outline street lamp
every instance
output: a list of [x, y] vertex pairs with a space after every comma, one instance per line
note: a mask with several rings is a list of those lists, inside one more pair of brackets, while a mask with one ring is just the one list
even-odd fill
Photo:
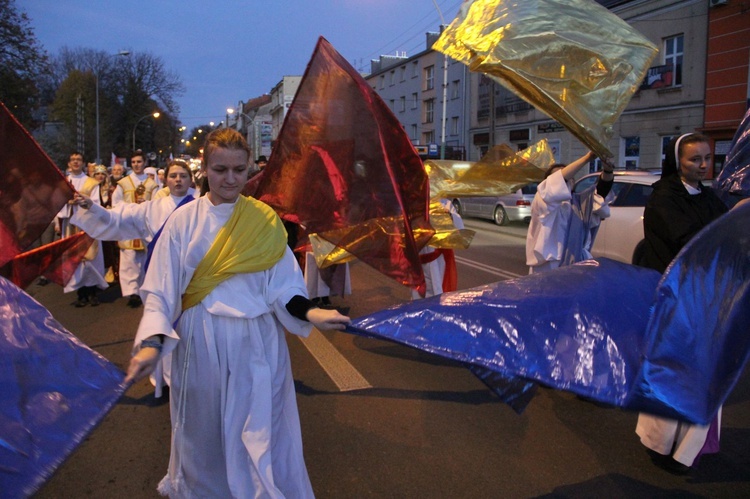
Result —
[[[100, 133], [99, 120], [100, 116], [99, 111], [99, 72], [98, 68], [95, 72], [95, 103], [96, 125], [96, 164], [101, 164], [100, 147]], [[107, 57], [125, 56], [129, 56], [130, 52], [126, 50], [122, 50], [115, 54], [111, 54]]]
[[[443, 89], [442, 96], [443, 100], [442, 105], [442, 113], [441, 151], [440, 158], [445, 160], [445, 145], [446, 123], [447, 116], [446, 116], [448, 76], [448, 56], [444, 54], [443, 69]], [[434, 5], [439, 14], [441, 21], [441, 26], [445, 26], [445, 21], [442, 12], [437, 3], [436, 0], [432, 0]]]
[[136, 146], [136, 133], [137, 127], [140, 122], [146, 118], [151, 117], [155, 119], [159, 118], [160, 114], [159, 112], [154, 112], [154, 113], [142, 116], [142, 117], [137, 120], [133, 129], [132, 140], [132, 150], [135, 151], [136, 149], [135, 144]]
[[226, 113], [226, 118], [225, 127], [228, 128], [229, 126], [229, 116], [235, 112], [235, 111], [232, 107], [226, 109], [227, 115]]

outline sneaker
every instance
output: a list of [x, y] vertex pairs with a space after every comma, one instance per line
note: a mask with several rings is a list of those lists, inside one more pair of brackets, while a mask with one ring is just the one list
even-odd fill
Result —
[[133, 308], [137, 308], [141, 306], [142, 302], [141, 298], [137, 295], [130, 295], [129, 300], [128, 298], [127, 306]]
[[669, 455], [662, 455], [650, 449], [647, 449], [647, 453], [651, 459], [653, 464], [662, 469], [674, 475], [686, 475], [690, 473], [691, 467], [685, 465], [677, 461]]
[[81, 308], [86, 306], [88, 302], [85, 298], [80, 297], [74, 302], [74, 306], [77, 308]]
[[98, 299], [97, 295], [93, 294], [89, 297], [89, 302], [92, 307], [98, 306], [100, 303], [99, 299]]

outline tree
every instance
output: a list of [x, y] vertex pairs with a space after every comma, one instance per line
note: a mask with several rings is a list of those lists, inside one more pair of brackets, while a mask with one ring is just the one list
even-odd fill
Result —
[[14, 0], [0, 0], [0, 68], [0, 100], [13, 112], [17, 119], [29, 129], [34, 128], [35, 122], [33, 115], [35, 110], [39, 105], [39, 83], [44, 74], [48, 72], [48, 60], [45, 52], [36, 39], [28, 17], [25, 13], [17, 10]]
[[[70, 48], [64, 47], [53, 60], [49, 86], [55, 88], [54, 118], [63, 122], [66, 129], [68, 140], [75, 135], [76, 126], [75, 102], [79, 95], [84, 99], [86, 157], [91, 160], [95, 154], [95, 89], [98, 74], [99, 92], [100, 149], [105, 163], [111, 151], [123, 157], [131, 152], [134, 127], [138, 124], [136, 131], [138, 146], [148, 152], [171, 151], [178, 137], [175, 130], [178, 107], [174, 99], [185, 90], [179, 77], [166, 69], [160, 58], [148, 53], [131, 53], [126, 57], [86, 48]], [[147, 119], [139, 121], [142, 117], [157, 111], [162, 115], [156, 120]], [[81, 74], [88, 74], [90, 78], [82, 78]]]

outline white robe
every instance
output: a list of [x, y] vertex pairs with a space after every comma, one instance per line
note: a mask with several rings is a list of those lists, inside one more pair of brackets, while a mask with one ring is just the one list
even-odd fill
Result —
[[[74, 291], [86, 286], [96, 286], [102, 289], [107, 289], [109, 285], [103, 277], [105, 273], [103, 253], [100, 240], [93, 243], [97, 248], [96, 254], [92, 260], [82, 260], [74, 271], [73, 275], [66, 284], [63, 291], [66, 293]], [[69, 175], [68, 179], [76, 190], [80, 191], [84, 185], [88, 176], [82, 173], [79, 175]], [[75, 205], [67, 205], [67, 212], [69, 217], [74, 216], [80, 211], [84, 211]], [[99, 205], [99, 186], [95, 186], [91, 193], [92, 202]], [[63, 218], [62, 234], [64, 238], [69, 231], [66, 227], [67, 223], [72, 223], [70, 218]]]
[[[559, 267], [563, 255], [565, 241], [573, 213], [571, 202], [572, 194], [560, 170], [553, 173], [539, 185], [531, 206], [532, 214], [526, 241], [526, 263], [530, 268], [530, 274], [553, 269]], [[593, 241], [591, 229], [598, 227], [602, 219], [609, 217], [609, 203], [614, 196], [611, 192], [606, 199], [594, 192], [594, 200], [593, 211], [589, 225], [588, 240], [584, 242], [584, 253], [587, 259], [592, 257], [590, 251]]]
[[[109, 210], [102, 207], [95, 203], [88, 209], [78, 209], [71, 219], [71, 223], [79, 227], [93, 237], [100, 240], [116, 241], [121, 240], [142, 239], [145, 245], [150, 243], [156, 233], [184, 198], [168, 195], [159, 199], [138, 204], [134, 203], [121, 203]], [[171, 377], [171, 355], [166, 355], [160, 363], [159, 370], [152, 379], [155, 389], [154, 397], [159, 399], [162, 395], [163, 386], [169, 386]]]
[[[439, 295], [443, 293], [443, 284], [446, 264], [444, 256], [441, 253], [437, 258], [430, 262], [421, 265], [425, 277], [426, 287], [425, 298]], [[451, 216], [454, 227], [459, 230], [464, 229], [464, 224], [461, 217], [450, 200], [446, 199], [441, 199], [442, 206], [448, 211]], [[429, 245], [420, 250], [420, 255], [433, 253], [435, 249]], [[411, 291], [413, 301], [414, 300], [422, 298], [415, 289]]]
[[172, 443], [168, 475], [160, 482], [159, 491], [174, 497], [312, 497], [313, 493], [304, 463], [299, 419], [284, 327], [292, 333], [304, 336], [309, 334], [311, 325], [290, 315], [284, 307], [294, 295], [306, 295], [302, 274], [291, 251], [287, 248], [284, 257], [271, 268], [262, 272], [237, 274], [218, 285], [201, 303], [183, 312], [181, 308], [181, 298], [197, 266], [212, 244], [218, 231], [230, 217], [234, 204], [212, 205], [206, 196], [179, 208], [169, 219], [155, 247], [150, 268], [142, 289], [146, 297], [144, 311], [135, 342], [136, 351], [144, 339], [157, 334], [166, 334], [163, 353], [173, 353], [171, 397]]
[[[694, 461], [706, 442], [710, 425], [701, 426], [659, 417], [644, 413], [639, 413], [636, 432], [644, 446], [662, 455], [670, 455], [677, 461], [687, 466], [692, 466]], [[720, 433], [721, 421], [721, 407], [717, 415], [718, 429]]]
[[[120, 249], [119, 272], [119, 279], [121, 290], [123, 296], [137, 295], [143, 278], [142, 271], [146, 258], [146, 251], [142, 250]], [[124, 199], [124, 193], [122, 187], [118, 186], [112, 194], [112, 208], [116, 207], [122, 204], [127, 204]], [[148, 177], [145, 173], [140, 175], [133, 173], [129, 175], [133, 179], [134, 185], [138, 185], [146, 181]]]

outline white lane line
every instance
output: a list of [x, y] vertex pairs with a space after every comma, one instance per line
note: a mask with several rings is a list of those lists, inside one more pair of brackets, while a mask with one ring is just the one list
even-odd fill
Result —
[[303, 344], [316, 360], [341, 392], [370, 388], [372, 387], [369, 383], [352, 365], [325, 337], [317, 328], [313, 328], [310, 335], [306, 338], [299, 337]]
[[459, 256], [455, 256], [455, 260], [459, 263], [497, 276], [506, 278], [510, 279], [520, 277], [522, 275], [514, 273], [478, 262], [473, 261]]

